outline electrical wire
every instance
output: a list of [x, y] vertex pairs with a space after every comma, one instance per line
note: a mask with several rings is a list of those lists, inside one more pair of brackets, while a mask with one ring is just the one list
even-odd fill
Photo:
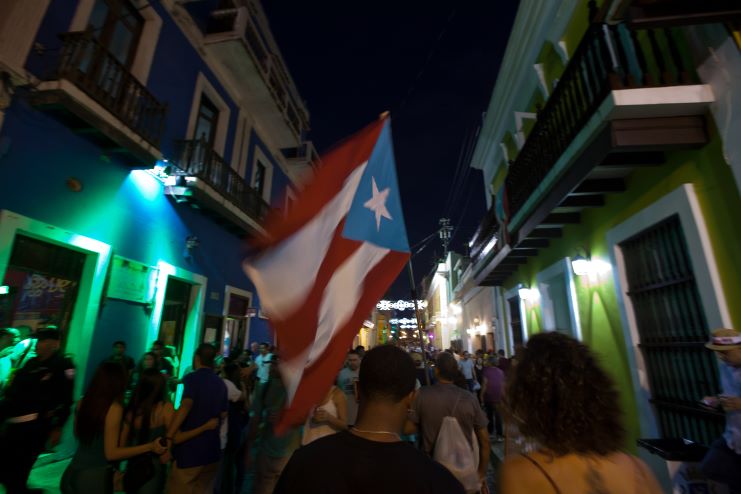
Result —
[[432, 60], [440, 44], [457, 12], [457, 7], [453, 6], [441, 30], [438, 34], [424, 61], [422, 66], [410, 84], [405, 94], [402, 98], [398, 106], [392, 114], [399, 112], [403, 108], [410, 97], [414, 92], [417, 83], [421, 78]]
[[473, 133], [469, 132], [468, 136], [461, 150], [461, 153], [459, 161], [459, 168], [464, 171], [453, 184], [449, 202], [446, 206], [444, 217], [449, 218], [452, 214], [456, 205], [459, 201], [461, 194], [465, 189], [467, 185], [468, 178], [470, 174], [470, 168], [469, 164], [472, 150], [474, 148], [475, 138]]
[[455, 170], [451, 184], [451, 186], [448, 192], [443, 210], [443, 217], [447, 217], [452, 202], [454, 197], [454, 192], [462, 171], [463, 156], [466, 148], [466, 144], [470, 138], [470, 133], [463, 136], [463, 141], [461, 144]]

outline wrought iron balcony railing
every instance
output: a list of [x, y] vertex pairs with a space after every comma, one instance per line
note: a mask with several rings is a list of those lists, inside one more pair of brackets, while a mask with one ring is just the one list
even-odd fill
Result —
[[[682, 54], [684, 41], [680, 31], [672, 28], [631, 29], [624, 23], [613, 25], [593, 22], [578, 46], [544, 107], [538, 111], [536, 122], [516, 158], [510, 165], [505, 183], [510, 217], [514, 217], [525, 204], [612, 90], [693, 84], [698, 80], [691, 65]], [[471, 250], [471, 259], [477, 259], [495, 231], [500, 231], [492, 210], [485, 216], [475, 235]]]
[[286, 67], [281, 57], [272, 52], [261, 33], [260, 23], [252, 5], [246, 1], [242, 6], [217, 10], [212, 13], [212, 19], [207, 29], [207, 34], [215, 34], [227, 32], [235, 33], [242, 36], [248, 51], [260, 73], [263, 80], [286, 121], [296, 135], [301, 136], [309, 129], [308, 116], [297, 90], [290, 78]]
[[506, 180], [509, 209], [512, 217], [518, 212], [536, 188], [545, 178], [557, 161], [612, 90], [689, 84], [694, 82], [695, 78], [680, 50], [680, 31], [667, 28], [631, 30], [624, 24], [613, 25], [593, 24], [579, 45], [544, 108], [538, 112], [537, 120], [523, 147], [510, 167]]
[[269, 205], [254, 188], [253, 188], [215, 152], [205, 140], [183, 140], [176, 142], [176, 154], [179, 158], [177, 165], [180, 170], [189, 176], [193, 176], [204, 182], [249, 216], [257, 221], [262, 220], [270, 209]]
[[165, 123], [166, 105], [160, 102], [129, 72], [128, 68], [122, 64], [89, 32], [71, 32], [61, 34], [62, 44], [60, 61], [56, 71], [56, 78], [69, 80], [108, 111], [130, 129], [154, 147], [158, 147]]

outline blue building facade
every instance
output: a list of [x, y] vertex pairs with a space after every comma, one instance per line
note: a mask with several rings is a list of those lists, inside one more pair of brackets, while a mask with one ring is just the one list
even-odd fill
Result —
[[129, 354], [138, 359], [157, 338], [174, 347], [181, 360], [180, 373], [189, 365], [195, 347], [202, 341], [214, 342], [226, 353], [272, 337], [253, 285], [240, 267], [247, 250], [246, 238], [261, 231], [260, 223], [270, 208], [287, 208], [295, 188], [312, 170], [313, 148], [306, 138], [309, 116], [288, 73], [259, 4], [244, 0], [178, 2], [171, 0], [11, 0], [0, 5], [0, 280], [9, 293], [0, 296], [0, 324], [33, 330], [41, 324], [56, 323], [65, 333], [64, 351], [73, 355], [81, 372], [75, 388], [79, 395], [96, 365], [109, 354], [113, 341], [126, 340]]

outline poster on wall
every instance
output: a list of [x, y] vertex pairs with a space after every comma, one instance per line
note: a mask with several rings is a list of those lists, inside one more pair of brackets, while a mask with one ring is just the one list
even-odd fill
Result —
[[15, 327], [26, 326], [34, 332], [38, 326], [45, 324], [54, 324], [63, 328], [67, 327], [75, 301], [79, 282], [76, 281], [9, 267], [6, 272], [4, 284], [10, 286], [10, 292], [0, 309], [0, 324]]
[[158, 272], [157, 268], [119, 256], [114, 256], [112, 263], [110, 277], [108, 282], [107, 297], [145, 304], [152, 303], [154, 296]]
[[205, 329], [204, 337], [203, 341], [207, 343], [216, 344], [216, 337], [217, 329], [212, 327], [209, 327]]

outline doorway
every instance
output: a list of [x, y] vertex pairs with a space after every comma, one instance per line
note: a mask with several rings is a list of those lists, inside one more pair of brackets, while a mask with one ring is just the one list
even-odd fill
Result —
[[193, 285], [184, 281], [172, 277], [168, 277], [165, 294], [164, 302], [157, 339], [162, 341], [167, 346], [171, 346], [175, 348], [175, 354], [180, 355], [183, 349], [183, 342], [187, 319], [191, 304], [191, 294]]
[[225, 297], [223, 331], [222, 338], [220, 339], [221, 349], [224, 355], [229, 355], [232, 350], [239, 351], [245, 349], [248, 343], [249, 335], [249, 311], [252, 299], [252, 294], [247, 291], [227, 286], [225, 293]]
[[510, 317], [510, 323], [514, 353], [517, 352], [517, 348], [524, 344], [522, 326], [521, 309], [520, 311], [521, 300], [518, 295], [507, 299], [508, 309]]

